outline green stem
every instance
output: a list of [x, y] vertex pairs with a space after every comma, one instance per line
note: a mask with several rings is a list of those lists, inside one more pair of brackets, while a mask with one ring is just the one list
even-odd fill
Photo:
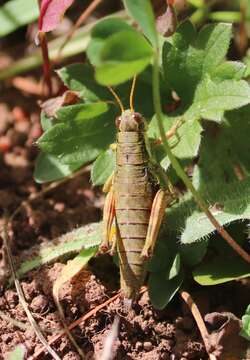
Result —
[[212, 214], [208, 208], [206, 203], [194, 187], [191, 181], [182, 168], [179, 162], [172, 152], [165, 133], [163, 122], [161, 107], [161, 101], [159, 83], [159, 50], [156, 48], [153, 69], [153, 99], [156, 115], [157, 122], [161, 138], [162, 143], [166, 153], [173, 167], [177, 174], [182, 180], [186, 186], [192, 194], [196, 202], [200, 208], [206, 215], [218, 232], [239, 255], [246, 261], [250, 264], [250, 255], [239, 246], [239, 245], [220, 224]]
[[188, 3], [193, 6], [197, 8], [203, 7], [204, 5], [204, 0], [187, 0]]
[[209, 14], [209, 16], [208, 16], [210, 20], [215, 21], [232, 22], [236, 22], [236, 23], [240, 22], [242, 18], [242, 14], [240, 12], [234, 11], [217, 11]]

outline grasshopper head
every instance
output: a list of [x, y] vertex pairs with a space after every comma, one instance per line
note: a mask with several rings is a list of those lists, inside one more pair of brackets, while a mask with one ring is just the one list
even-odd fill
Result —
[[134, 132], [143, 131], [144, 127], [145, 121], [143, 117], [140, 113], [131, 111], [132, 110], [125, 110], [116, 120], [116, 125], [119, 130], [119, 131], [126, 132]]

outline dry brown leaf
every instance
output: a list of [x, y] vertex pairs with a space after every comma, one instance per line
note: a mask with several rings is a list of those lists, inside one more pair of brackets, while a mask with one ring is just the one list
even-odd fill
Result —
[[56, 116], [56, 112], [63, 106], [68, 105], [72, 105], [76, 103], [79, 99], [78, 93], [70, 90], [67, 90], [63, 95], [53, 98], [50, 99], [46, 101], [41, 104], [40, 105], [41, 108], [48, 117], [54, 117]]
[[239, 335], [242, 325], [240, 320], [233, 314], [229, 312], [220, 313], [216, 312], [205, 315], [205, 320], [207, 324], [213, 331], [209, 334], [208, 342], [210, 347], [209, 352], [215, 356], [217, 360], [240, 360], [247, 359], [244, 354], [246, 353], [247, 345], [247, 341]]

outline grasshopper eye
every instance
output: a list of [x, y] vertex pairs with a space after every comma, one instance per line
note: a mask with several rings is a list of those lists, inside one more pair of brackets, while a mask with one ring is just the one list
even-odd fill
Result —
[[143, 118], [141, 114], [137, 112], [136, 111], [133, 115], [133, 119], [139, 124], [143, 123]]
[[121, 122], [121, 117], [117, 117], [115, 121], [115, 124], [118, 129], [119, 129]]

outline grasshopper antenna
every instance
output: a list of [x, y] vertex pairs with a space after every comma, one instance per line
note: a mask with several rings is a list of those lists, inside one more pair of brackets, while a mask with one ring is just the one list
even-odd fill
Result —
[[109, 91], [110, 91], [116, 100], [120, 108], [122, 113], [125, 111], [121, 100], [117, 94], [112, 87], [108, 86]]
[[134, 106], [133, 102], [134, 98], [134, 94], [136, 82], [136, 74], [133, 78], [131, 89], [130, 94], [130, 108], [131, 112], [134, 112]]

